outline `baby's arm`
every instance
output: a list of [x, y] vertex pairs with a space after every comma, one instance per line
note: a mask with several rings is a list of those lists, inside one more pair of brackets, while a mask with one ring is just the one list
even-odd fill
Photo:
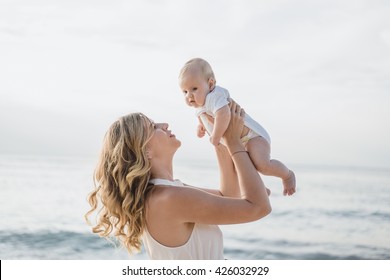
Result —
[[205, 135], [206, 130], [200, 118], [201, 117], [198, 117], [198, 121], [199, 121], [197, 128], [197, 136], [200, 138], [204, 137]]
[[231, 114], [229, 105], [225, 105], [216, 112], [215, 115], [214, 126], [212, 134], [210, 138], [210, 142], [215, 146], [219, 144], [221, 139], [229, 124]]

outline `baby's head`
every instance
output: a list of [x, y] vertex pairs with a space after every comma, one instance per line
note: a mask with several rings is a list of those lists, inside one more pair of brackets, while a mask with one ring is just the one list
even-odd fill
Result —
[[213, 90], [215, 86], [216, 82], [214, 74], [212, 69], [209, 63], [203, 59], [199, 58], [195, 58], [188, 61], [183, 67], [180, 72], [179, 77], [179, 85], [184, 94], [187, 105], [194, 107], [200, 107], [204, 105], [207, 94]]

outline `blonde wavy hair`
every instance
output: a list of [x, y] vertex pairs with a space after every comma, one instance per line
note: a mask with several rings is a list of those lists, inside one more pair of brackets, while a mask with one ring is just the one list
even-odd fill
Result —
[[[102, 237], [109, 238], [113, 234], [130, 253], [140, 251], [141, 247], [141, 236], [144, 230], [146, 222], [145, 217], [145, 203], [148, 195], [154, 186], [148, 184], [150, 177], [151, 164], [147, 157], [146, 146], [153, 134], [153, 122], [141, 113], [134, 113], [122, 117], [112, 124], [105, 135], [99, 160], [94, 173], [94, 190], [89, 194], [88, 199], [91, 209], [85, 214], [85, 218], [88, 224], [92, 226], [92, 231]], [[96, 224], [92, 225], [88, 217], [100, 206], [96, 216]]]

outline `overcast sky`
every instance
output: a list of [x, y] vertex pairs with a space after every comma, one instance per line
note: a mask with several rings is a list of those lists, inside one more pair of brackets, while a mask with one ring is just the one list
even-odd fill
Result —
[[288, 164], [316, 164], [361, 166], [390, 168], [390, 2], [375, 0], [320, 0], [316, 1], [248, 0], [235, 1], [177, 0], [100, 1], [94, 0], [0, 0], [0, 154], [94, 157], [98, 153], [103, 136], [108, 127], [117, 117], [130, 112], [142, 111], [157, 122], [166, 122], [183, 144], [176, 157], [186, 159], [210, 159], [214, 157], [212, 148], [207, 139], [196, 139], [194, 110], [186, 106], [177, 83], [177, 77], [181, 66], [190, 58], [201, 57], [209, 61], [214, 69], [218, 84], [226, 88], [248, 113], [265, 127], [271, 135], [273, 156]]

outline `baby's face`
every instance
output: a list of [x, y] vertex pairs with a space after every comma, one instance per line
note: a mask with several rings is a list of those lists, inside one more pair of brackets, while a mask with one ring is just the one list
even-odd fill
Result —
[[211, 87], [209, 82], [205, 78], [199, 71], [189, 71], [184, 74], [179, 82], [179, 85], [184, 95], [185, 100], [187, 104], [192, 107], [198, 108], [203, 106], [205, 102], [207, 94], [211, 91]]

